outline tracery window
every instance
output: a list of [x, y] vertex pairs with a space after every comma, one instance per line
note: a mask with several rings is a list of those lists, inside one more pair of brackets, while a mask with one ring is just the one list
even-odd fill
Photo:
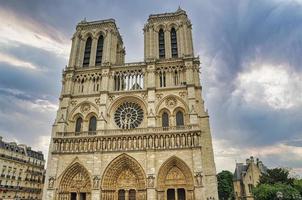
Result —
[[96, 58], [96, 65], [99, 64], [103, 63], [102, 62], [103, 47], [104, 39], [103, 35], [100, 35], [98, 39], [97, 45]]
[[171, 48], [172, 58], [177, 58], [178, 56], [177, 41], [177, 36], [175, 28], [172, 28], [170, 33], [171, 41]]
[[162, 127], [169, 127], [169, 116], [167, 112], [163, 112], [162, 117]]
[[76, 121], [75, 132], [81, 132], [82, 128], [82, 123], [83, 121], [81, 117], [78, 117]]
[[144, 114], [143, 110], [139, 104], [132, 102], [125, 102], [119, 106], [115, 112], [114, 117], [115, 123], [121, 128], [126, 129], [130, 129], [135, 128], [139, 126], [143, 120]]
[[164, 33], [163, 29], [160, 29], [158, 34], [159, 46], [159, 58], [165, 58], [165, 42]]
[[89, 132], [95, 132], [96, 130], [97, 120], [95, 116], [92, 116], [89, 121]]
[[84, 52], [83, 67], [85, 67], [89, 66], [89, 63], [91, 51], [92, 41], [91, 37], [88, 37], [86, 41], [85, 49]]
[[184, 124], [184, 117], [182, 112], [180, 111], [179, 110], [176, 114], [176, 126], [183, 126]]

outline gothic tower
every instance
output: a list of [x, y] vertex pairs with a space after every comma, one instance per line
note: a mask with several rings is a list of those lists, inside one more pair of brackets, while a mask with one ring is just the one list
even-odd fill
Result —
[[89, 22], [83, 21], [77, 25], [76, 32], [73, 37], [69, 63], [63, 73], [62, 89], [57, 117], [53, 126], [43, 200], [189, 200], [199, 200], [218, 199], [215, 167], [209, 123], [209, 117], [204, 108], [199, 75], [199, 58], [194, 56], [192, 37], [192, 26], [185, 11], [179, 9], [175, 12], [162, 14], [150, 15], [144, 29], [144, 61], [136, 63], [124, 63], [125, 52], [122, 39], [113, 19]]

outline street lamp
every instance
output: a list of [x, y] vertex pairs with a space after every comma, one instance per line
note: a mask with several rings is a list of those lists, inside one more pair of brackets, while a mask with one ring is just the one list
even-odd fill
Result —
[[276, 196], [278, 200], [282, 200], [283, 198], [283, 193], [279, 191], [277, 193], [276, 191]]

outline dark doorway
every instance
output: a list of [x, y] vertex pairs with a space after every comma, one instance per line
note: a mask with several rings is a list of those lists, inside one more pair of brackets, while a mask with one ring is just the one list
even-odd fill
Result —
[[86, 200], [86, 193], [80, 193], [80, 200]]
[[175, 200], [175, 190], [173, 189], [168, 189], [167, 192], [167, 200]]
[[132, 190], [129, 190], [129, 200], [136, 200], [136, 191], [134, 189], [130, 189]]
[[181, 188], [177, 190], [178, 196], [178, 200], [185, 200], [186, 199], [185, 190], [186, 189]]
[[73, 192], [71, 194], [71, 200], [77, 200], [77, 194]]
[[125, 190], [119, 190], [118, 193], [118, 200], [125, 200]]

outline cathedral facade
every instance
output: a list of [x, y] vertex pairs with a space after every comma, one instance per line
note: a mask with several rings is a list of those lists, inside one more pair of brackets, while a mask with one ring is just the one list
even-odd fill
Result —
[[204, 108], [204, 102], [201, 95], [202, 90], [199, 74], [200, 59], [194, 56], [192, 36], [192, 25], [184, 10], [178, 8], [177, 12], [151, 15], [144, 26], [144, 62], [128, 63], [124, 62], [125, 53], [122, 38], [113, 19], [88, 22], [84, 20], [78, 24], [73, 38], [69, 62], [63, 72], [60, 102], [56, 120], [53, 126], [43, 198], [45, 200], [211, 200], [218, 200], [216, 174], [208, 114]]

